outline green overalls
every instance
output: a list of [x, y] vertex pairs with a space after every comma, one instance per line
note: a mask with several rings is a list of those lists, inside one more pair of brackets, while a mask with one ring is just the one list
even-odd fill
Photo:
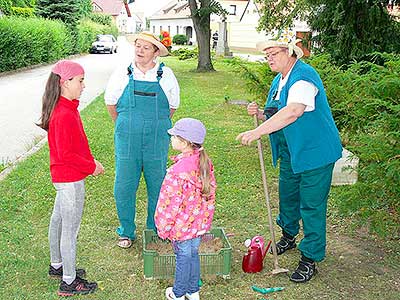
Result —
[[169, 102], [159, 83], [163, 73], [162, 68], [165, 64], [161, 63], [157, 73], [157, 82], [139, 81], [134, 79], [132, 66], [128, 67], [129, 82], [118, 102], [116, 108], [118, 116], [116, 120], [114, 137], [116, 169], [114, 192], [120, 225], [117, 229], [119, 236], [135, 239], [135, 232], [136, 194], [142, 172], [146, 183], [148, 200], [147, 207], [148, 212], [146, 225], [147, 229], [156, 229], [154, 222], [154, 215], [162, 182], [165, 176], [170, 138], [167, 131], [171, 126]]
[[[334, 163], [329, 163], [321, 167], [310, 170], [294, 173], [292, 166], [291, 157], [286, 138], [283, 129], [273, 133], [274, 143], [277, 145], [280, 170], [279, 175], [279, 214], [277, 217], [277, 224], [287, 233], [292, 236], [296, 236], [299, 232], [300, 226], [298, 221], [302, 220], [304, 237], [299, 245], [299, 249], [303, 255], [315, 261], [321, 261], [325, 257], [326, 241], [326, 221], [327, 201], [330, 188]], [[277, 112], [282, 103], [275, 99], [277, 93], [274, 91], [270, 97], [264, 109], [264, 113], [268, 119], [273, 114]]]
[[325, 257], [326, 239], [326, 219], [327, 203], [331, 182], [334, 163], [315, 169], [301, 172], [295, 174], [292, 169], [289, 150], [282, 129], [276, 133], [279, 135], [279, 153], [280, 161], [279, 184], [279, 214], [277, 217], [277, 224], [286, 232], [292, 236], [296, 236], [299, 232], [299, 221], [302, 220], [304, 237], [298, 247], [302, 254], [315, 261], [321, 261]]

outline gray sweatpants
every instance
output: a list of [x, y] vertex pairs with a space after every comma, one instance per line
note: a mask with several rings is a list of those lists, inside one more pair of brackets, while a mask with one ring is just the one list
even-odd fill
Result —
[[51, 263], [62, 263], [63, 267], [63, 281], [70, 283], [76, 278], [76, 243], [83, 211], [85, 192], [84, 180], [81, 181], [65, 183], [55, 183], [53, 184], [57, 192], [55, 200], [53, 212], [50, 220], [49, 233], [50, 255]]

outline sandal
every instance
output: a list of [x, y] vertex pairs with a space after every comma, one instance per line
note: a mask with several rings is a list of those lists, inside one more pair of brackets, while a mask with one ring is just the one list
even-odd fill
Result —
[[130, 238], [126, 237], [120, 237], [118, 240], [117, 245], [122, 248], [125, 248], [126, 249], [131, 247], [132, 245], [132, 240]]

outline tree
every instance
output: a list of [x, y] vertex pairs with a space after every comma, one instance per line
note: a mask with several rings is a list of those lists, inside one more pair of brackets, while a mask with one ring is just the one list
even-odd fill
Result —
[[36, 15], [44, 18], [53, 19], [58, 19], [62, 21], [71, 27], [75, 27], [80, 17], [80, 8], [78, 4], [78, 0], [38, 0], [36, 4], [36, 11], [35, 9]]
[[11, 0], [0, 0], [0, 11], [6, 15], [9, 15], [11, 12], [11, 8], [12, 4]]
[[275, 0], [256, 0], [262, 4], [261, 17], [258, 29], [268, 31], [274, 28], [280, 29], [287, 26], [290, 26], [295, 18], [302, 18], [306, 20], [313, 31], [316, 34], [313, 39], [321, 50], [329, 53], [338, 64], [347, 64], [354, 60], [358, 60], [368, 54], [376, 51], [381, 52], [400, 52], [400, 25], [388, 13], [386, 7], [386, 1], [378, 0], [299, 0], [295, 2], [288, 0], [282, 0], [278, 2]]
[[196, 34], [199, 52], [198, 59], [197, 72], [203, 72], [214, 71], [211, 59], [210, 48], [210, 40], [211, 36], [210, 23], [210, 16], [212, 13], [219, 14], [227, 13], [222, 7], [220, 3], [215, 0], [199, 0], [199, 6], [196, 0], [188, 0], [191, 13], [191, 16]]
[[92, 0], [80, 0], [82, 1], [78, 1], [79, 10], [79, 14], [81, 17], [85, 17], [90, 15], [92, 12], [93, 11]]

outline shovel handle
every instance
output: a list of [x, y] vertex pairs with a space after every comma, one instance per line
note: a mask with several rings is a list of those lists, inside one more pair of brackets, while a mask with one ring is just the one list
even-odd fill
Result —
[[[278, 263], [278, 259], [277, 255], [275, 234], [274, 230], [270, 200], [268, 189], [266, 174], [264, 162], [264, 158], [261, 138], [257, 140], [258, 151], [260, 163], [264, 192], [268, 214], [269, 227], [271, 236], [272, 247], [272, 251], [274, 259], [274, 268], [277, 269], [279, 268]], [[257, 128], [259, 124], [258, 120], [257, 115], [256, 113], [253, 117], [254, 119], [254, 124]]]

